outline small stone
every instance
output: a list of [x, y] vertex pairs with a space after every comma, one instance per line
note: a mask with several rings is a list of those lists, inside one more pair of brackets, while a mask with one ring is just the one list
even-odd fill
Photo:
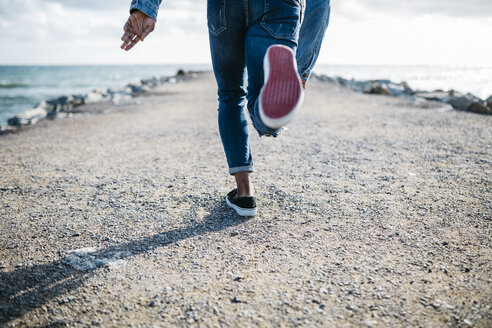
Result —
[[154, 301], [152, 301], [149, 303], [149, 307], [155, 307], [155, 305], [156, 305]]
[[239, 303], [245, 303], [245, 302], [241, 300], [236, 297], [235, 296], [232, 300], [231, 298], [231, 302], [236, 304]]

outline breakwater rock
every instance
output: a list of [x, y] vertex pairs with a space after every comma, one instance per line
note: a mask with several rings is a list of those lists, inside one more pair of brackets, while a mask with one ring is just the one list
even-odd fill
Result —
[[438, 102], [450, 105], [454, 109], [488, 115], [492, 115], [492, 95], [484, 100], [470, 93], [464, 94], [458, 92], [454, 90], [445, 91], [441, 90], [428, 91], [414, 90], [405, 82], [396, 83], [389, 80], [366, 80], [345, 79], [341, 77], [332, 77], [324, 75], [314, 75], [314, 77], [322, 81], [334, 83], [361, 93], [385, 95], [410, 99], [422, 105], [422, 101]]
[[34, 124], [43, 119], [54, 119], [60, 117], [69, 117], [75, 114], [84, 112], [84, 105], [97, 104], [97, 103], [110, 102], [116, 105], [128, 105], [139, 104], [133, 98], [151, 93], [153, 88], [169, 83], [177, 83], [184, 80], [196, 77], [197, 72], [185, 71], [180, 69], [174, 76], [157, 76], [147, 79], [142, 79], [137, 82], [127, 84], [124, 88], [116, 90], [112, 89], [95, 89], [86, 94], [80, 95], [64, 95], [57, 98], [42, 101], [34, 106], [34, 108], [25, 111], [7, 120], [8, 126], [0, 126], [0, 134], [12, 132], [22, 127]]

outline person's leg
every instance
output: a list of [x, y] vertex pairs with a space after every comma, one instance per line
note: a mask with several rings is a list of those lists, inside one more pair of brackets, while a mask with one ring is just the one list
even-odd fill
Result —
[[276, 44], [284, 45], [296, 52], [301, 7], [299, 3], [294, 1], [251, 0], [249, 3], [249, 19], [245, 45], [246, 57], [246, 64], [248, 71], [248, 109], [254, 126], [260, 135], [268, 135], [277, 136], [283, 128], [273, 129], [265, 125], [260, 117], [258, 99], [261, 89], [264, 83], [263, 67], [265, 54], [270, 46]]
[[249, 172], [253, 172], [253, 163], [249, 139], [247, 121], [244, 108], [246, 94], [244, 85], [245, 75], [244, 38], [245, 31], [241, 21], [243, 21], [242, 6], [237, 7], [238, 1], [209, 0], [207, 13], [211, 54], [214, 73], [217, 81], [219, 102], [218, 115], [219, 131], [229, 167], [229, 173], [235, 175], [237, 183], [237, 197], [252, 196], [253, 188], [249, 179]]
[[306, 0], [304, 16], [299, 35], [298, 47], [296, 56], [297, 58], [298, 70], [304, 84], [309, 78], [309, 77], [318, 57], [324, 36], [329, 23], [330, 13], [330, 0]]

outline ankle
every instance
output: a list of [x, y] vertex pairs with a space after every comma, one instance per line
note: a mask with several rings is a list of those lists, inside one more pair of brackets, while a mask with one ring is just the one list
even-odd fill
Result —
[[241, 197], [250, 197], [254, 196], [254, 190], [251, 185], [250, 188], [241, 188], [238, 186], [236, 194], [236, 197], [240, 198]]
[[237, 191], [236, 196], [239, 197], [244, 197], [253, 196], [254, 194], [254, 189], [249, 177], [249, 172], [239, 172], [241, 173], [236, 173], [235, 176], [237, 187]]

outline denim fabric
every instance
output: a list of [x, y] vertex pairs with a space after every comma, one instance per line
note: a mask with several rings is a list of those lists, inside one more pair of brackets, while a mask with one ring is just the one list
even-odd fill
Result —
[[330, 0], [306, 0], [304, 15], [299, 35], [298, 49], [296, 55], [299, 73], [302, 79], [307, 81], [315, 64], [319, 54], [324, 35], [329, 23], [330, 13]]
[[[247, 100], [247, 109], [255, 128], [260, 135], [269, 134], [275, 136], [282, 130], [269, 128], [263, 124], [259, 117], [257, 97], [263, 84], [263, 61], [267, 48], [273, 44], [282, 44], [296, 50], [299, 28], [299, 23], [301, 7], [300, 0], [208, 0], [207, 11], [211, 54], [214, 73], [217, 81], [219, 105], [218, 112], [219, 130], [229, 167], [230, 174], [247, 171], [253, 172], [253, 162], [249, 138], [249, 134], [246, 116], [244, 108]], [[246, 78], [246, 68], [248, 84], [247, 91], [245, 87]]]
[[153, 18], [155, 21], [157, 18], [158, 10], [162, 0], [132, 0], [130, 8], [130, 12], [131, 14], [134, 10], [138, 10]]
[[[307, 80], [316, 62], [330, 15], [330, 0], [207, 0], [207, 15], [213, 67], [218, 86], [219, 106], [218, 112], [219, 130], [229, 166], [230, 174], [246, 171], [253, 171], [253, 163], [249, 139], [249, 134], [246, 116], [244, 109], [247, 100], [247, 108], [254, 126], [260, 135], [269, 134], [275, 136], [283, 129], [274, 130], [265, 126], [259, 118], [257, 99], [263, 83], [263, 58], [267, 48], [273, 44], [284, 44], [296, 51], [298, 43], [297, 55], [298, 69], [302, 79]], [[139, 10], [156, 20], [161, 0], [132, 0], [130, 11]], [[246, 75], [248, 79], [248, 88], [245, 87]], [[302, 14], [305, 2], [305, 13]]]

